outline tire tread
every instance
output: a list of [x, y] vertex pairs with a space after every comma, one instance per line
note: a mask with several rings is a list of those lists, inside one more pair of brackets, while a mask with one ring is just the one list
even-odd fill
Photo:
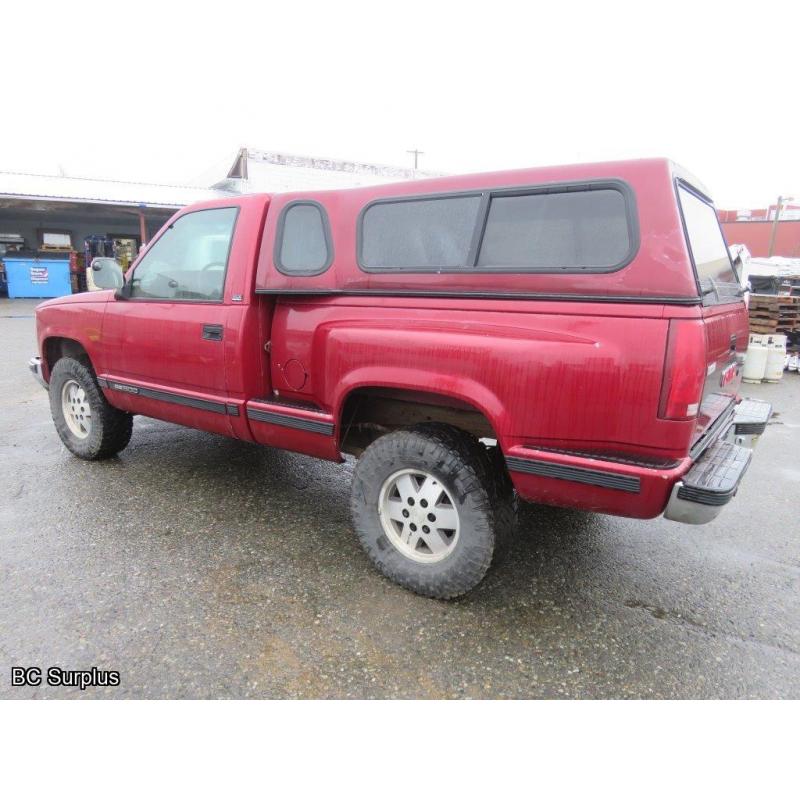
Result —
[[[353, 523], [362, 545], [375, 566], [388, 578], [421, 595], [441, 599], [452, 599], [464, 594], [476, 586], [507, 549], [513, 533], [516, 511], [513, 489], [509, 492], [485, 447], [469, 434], [441, 423], [421, 423], [411, 428], [390, 433], [373, 442], [364, 452], [356, 465], [351, 502]], [[407, 559], [386, 558], [376, 545], [370, 530], [372, 525], [381, 525], [371, 518], [365, 488], [373, 467], [387, 458], [398, 466], [406, 461], [409, 450], [442, 473], [456, 476], [455, 492], [463, 499], [469, 498], [475, 511], [485, 522], [484, 528], [460, 558], [457, 571], [416, 569]]]
[[[54, 366], [50, 378], [50, 400], [51, 412], [56, 429], [64, 445], [75, 455], [86, 460], [102, 460], [112, 457], [125, 448], [131, 439], [133, 426], [133, 415], [115, 408], [108, 403], [97, 382], [94, 372], [91, 367], [73, 358], [66, 357], [58, 360]], [[78, 440], [73, 437], [64, 419], [61, 404], [61, 387], [68, 378], [77, 381], [87, 394], [92, 411], [92, 434], [85, 440]]]

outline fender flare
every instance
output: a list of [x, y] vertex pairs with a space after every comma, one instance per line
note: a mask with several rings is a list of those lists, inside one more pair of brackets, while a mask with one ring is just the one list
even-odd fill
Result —
[[505, 407], [497, 396], [483, 384], [472, 379], [413, 368], [392, 369], [390, 378], [383, 367], [362, 367], [347, 373], [337, 382], [331, 405], [338, 438], [342, 435], [342, 416], [347, 399], [359, 389], [394, 389], [419, 392], [457, 400], [473, 408], [484, 416], [500, 441], [507, 429], [507, 415]]

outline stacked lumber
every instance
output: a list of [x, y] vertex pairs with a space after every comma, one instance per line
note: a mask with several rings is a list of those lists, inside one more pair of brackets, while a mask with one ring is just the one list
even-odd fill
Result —
[[749, 305], [749, 327], [751, 332], [763, 334], [786, 334], [800, 329], [800, 297], [788, 295], [773, 295], [751, 294]]

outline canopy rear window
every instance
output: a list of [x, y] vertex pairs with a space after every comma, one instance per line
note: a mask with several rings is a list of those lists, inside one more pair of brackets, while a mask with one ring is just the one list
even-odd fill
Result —
[[684, 185], [678, 184], [678, 193], [689, 245], [701, 291], [707, 304], [715, 299], [726, 300], [739, 296], [739, 279], [731, 260], [714, 207]]

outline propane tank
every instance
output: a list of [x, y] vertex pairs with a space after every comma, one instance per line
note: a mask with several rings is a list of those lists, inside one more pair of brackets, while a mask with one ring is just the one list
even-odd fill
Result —
[[765, 337], [763, 335], [750, 333], [748, 347], [745, 360], [742, 377], [743, 381], [749, 383], [760, 383], [764, 377], [766, 370], [767, 359], [769, 351], [764, 342]]
[[784, 364], [786, 356], [786, 347], [787, 337], [784, 335], [775, 334], [770, 336], [765, 344], [767, 351], [764, 378], [765, 382], [776, 383], [783, 377]]

